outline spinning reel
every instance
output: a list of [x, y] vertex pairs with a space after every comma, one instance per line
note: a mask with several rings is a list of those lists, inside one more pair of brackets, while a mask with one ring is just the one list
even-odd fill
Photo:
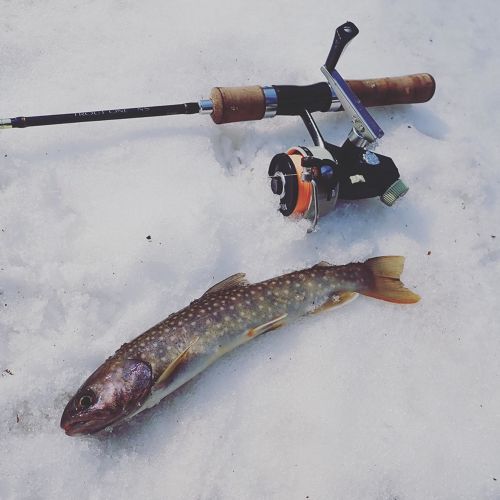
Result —
[[352, 200], [379, 196], [381, 201], [388, 206], [392, 206], [396, 200], [407, 193], [408, 187], [400, 178], [398, 170], [391, 158], [375, 153], [367, 148], [384, 135], [383, 131], [350, 87], [337, 71], [335, 67], [343, 51], [348, 44], [360, 31], [352, 22], [347, 22], [337, 28], [332, 46], [326, 62], [321, 68], [332, 91], [339, 101], [337, 105], [349, 114], [353, 124], [346, 140], [341, 147], [325, 142], [309, 110], [306, 107], [299, 113], [315, 145], [310, 147], [300, 146], [290, 148], [287, 152], [275, 155], [271, 161], [268, 172], [271, 179], [271, 189], [280, 199], [279, 211], [286, 216], [306, 217], [312, 220], [311, 232], [316, 227], [319, 217], [333, 210], [338, 199]]

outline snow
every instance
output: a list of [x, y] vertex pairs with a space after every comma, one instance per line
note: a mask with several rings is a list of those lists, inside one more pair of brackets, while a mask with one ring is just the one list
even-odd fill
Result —
[[[338, 65], [346, 79], [430, 72], [437, 80], [437, 95], [427, 104], [379, 108], [372, 112], [386, 133], [377, 151], [393, 157], [411, 191], [391, 210], [375, 200], [339, 204], [338, 210], [321, 221], [317, 232], [307, 235], [307, 223], [287, 220], [279, 214], [265, 174], [273, 154], [310, 141], [300, 119], [292, 117], [216, 127], [207, 116], [170, 117], [0, 131], [0, 498], [305, 499], [500, 498], [500, 379], [497, 283], [500, 276], [500, 181], [497, 112], [500, 104], [497, 1], [439, 3], [402, 1], [230, 2], [6, 1], [0, 3], [0, 115], [4, 117], [174, 103], [206, 98], [213, 85], [317, 83], [336, 26], [350, 19], [361, 29]], [[244, 271], [253, 282], [322, 261], [345, 263], [385, 254], [406, 255], [405, 282], [423, 297], [417, 306], [400, 306], [362, 297], [344, 308], [313, 317], [264, 336], [231, 353], [157, 407], [109, 435], [70, 439], [58, 426], [65, 403], [88, 374], [120, 346], [230, 274]], [[322, 114], [317, 120], [326, 138], [340, 144], [350, 128], [346, 116]]]

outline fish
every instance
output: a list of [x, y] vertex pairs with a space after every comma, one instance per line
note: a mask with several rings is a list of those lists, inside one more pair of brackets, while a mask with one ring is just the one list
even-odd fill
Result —
[[279, 328], [302, 317], [346, 304], [360, 294], [385, 301], [403, 304], [416, 303], [421, 297], [404, 286], [400, 279], [404, 264], [404, 256], [380, 256], [361, 262], [335, 266], [323, 261], [309, 268], [296, 271], [253, 284], [249, 283], [243, 273], [233, 275], [213, 286], [186, 307], [168, 317], [121, 347], [88, 377], [67, 404], [62, 415], [60, 425], [68, 436], [94, 434], [126, 422], [139, 413], [153, 406], [200, 373], [222, 356], [263, 333]]

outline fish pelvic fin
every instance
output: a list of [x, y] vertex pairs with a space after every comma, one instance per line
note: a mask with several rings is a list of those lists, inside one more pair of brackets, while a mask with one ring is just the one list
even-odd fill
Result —
[[406, 288], [400, 280], [400, 276], [403, 270], [405, 257], [399, 256], [382, 256], [369, 259], [364, 263], [372, 273], [373, 277], [373, 283], [370, 288], [363, 290], [358, 290], [361, 294], [390, 302], [406, 304], [415, 303], [420, 300], [420, 296]]
[[169, 379], [179, 365], [184, 359], [188, 353], [191, 348], [199, 341], [200, 337], [197, 337], [171, 362], [156, 381], [155, 386], [159, 386]]

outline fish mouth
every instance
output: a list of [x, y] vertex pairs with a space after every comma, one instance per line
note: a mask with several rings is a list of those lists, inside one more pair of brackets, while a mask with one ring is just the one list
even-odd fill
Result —
[[64, 430], [67, 436], [83, 436], [87, 434], [94, 434], [106, 428], [110, 424], [106, 423], [101, 423], [93, 421], [77, 420], [71, 422], [66, 422], [60, 425]]
[[69, 417], [63, 414], [61, 419], [60, 426], [68, 436], [74, 436], [95, 434], [115, 424], [122, 416], [121, 414], [113, 418], [104, 415], [99, 418], [95, 415], [86, 417], [81, 415], [73, 417]]
[[116, 420], [110, 421], [80, 420], [76, 420], [64, 422], [61, 422], [61, 428], [65, 431], [66, 435], [70, 436], [74, 436], [94, 434], [99, 432], [103, 430], [113, 424]]

